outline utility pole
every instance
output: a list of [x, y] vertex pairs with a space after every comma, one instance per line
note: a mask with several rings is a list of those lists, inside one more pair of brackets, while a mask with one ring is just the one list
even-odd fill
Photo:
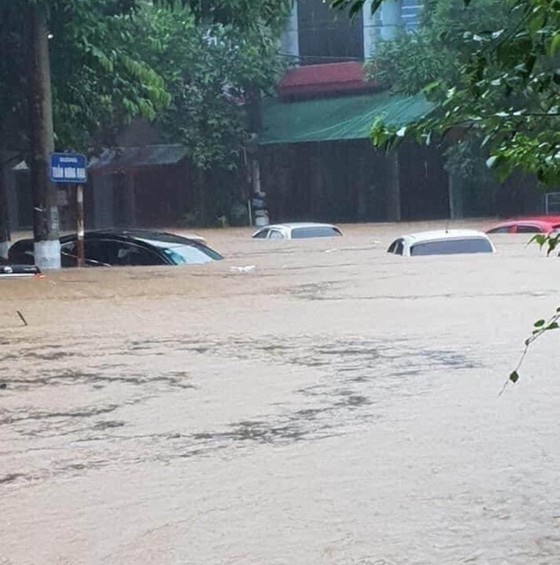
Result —
[[47, 21], [45, 8], [34, 2], [29, 3], [26, 26], [28, 34], [28, 100], [29, 114], [30, 170], [33, 199], [34, 263], [41, 269], [60, 269], [61, 263], [59, 233], [59, 224], [56, 187], [50, 180], [49, 169], [50, 157], [54, 150], [54, 142], [51, 87]]
[[[10, 244], [9, 215], [8, 210], [7, 189], [4, 176], [4, 163], [0, 161], [0, 259], [7, 258], [8, 251]], [[0, 154], [0, 160], [1, 158], [1, 152]]]

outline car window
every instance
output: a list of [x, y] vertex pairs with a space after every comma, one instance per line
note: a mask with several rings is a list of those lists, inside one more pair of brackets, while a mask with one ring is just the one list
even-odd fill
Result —
[[312, 227], [306, 227], [296, 228], [292, 229], [291, 235], [292, 239], [308, 238], [323, 237], [334, 237], [342, 235], [339, 229], [335, 227], [325, 226], [314, 226]]
[[217, 260], [221, 260], [222, 256], [210, 248], [202, 245], [183, 245], [179, 246], [171, 246], [163, 249], [163, 253], [170, 259], [172, 263], [176, 265], [189, 264], [201, 264]]
[[253, 237], [254, 238], [267, 238], [269, 231], [269, 229], [267, 228], [262, 230], [261, 230], [254, 234]]
[[284, 237], [284, 235], [280, 231], [275, 229], [271, 229], [269, 233], [269, 239], [283, 239]]
[[132, 243], [126, 242], [117, 242], [121, 245], [117, 248], [116, 265], [131, 266], [141, 266], [160, 265], [165, 264], [164, 260], [154, 251]]
[[522, 224], [517, 226], [517, 233], [541, 233], [543, 232], [542, 228], [536, 225], [526, 224]]
[[414, 244], [410, 250], [410, 255], [438, 255], [457, 254], [480, 253], [491, 253], [493, 250], [491, 243], [486, 239], [478, 237], [471, 237], [469, 238], [453, 239], [437, 241], [433, 241]]
[[398, 255], [402, 255], [404, 250], [404, 246], [403, 241], [402, 239], [397, 239], [390, 245], [387, 251], [389, 253], [397, 254]]
[[95, 264], [112, 265], [117, 265], [117, 253], [121, 243], [117, 241], [97, 239], [91, 240], [85, 239], [85, 259]]
[[487, 231], [486, 233], [493, 234], [506, 233], [510, 233], [511, 231], [511, 226], [503, 226], [499, 227], [493, 228]]
[[122, 266], [160, 265], [165, 264], [164, 260], [155, 252], [133, 243], [109, 239], [86, 239], [85, 244], [85, 260], [91, 264], [96, 264]]
[[19, 240], [11, 246], [8, 253], [8, 257], [11, 262], [21, 264], [26, 264], [33, 265], [35, 261], [34, 260], [34, 245], [33, 240]]

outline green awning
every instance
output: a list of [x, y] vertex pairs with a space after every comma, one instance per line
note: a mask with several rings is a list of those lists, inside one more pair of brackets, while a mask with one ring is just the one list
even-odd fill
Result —
[[386, 124], [399, 127], [409, 124], [428, 114], [434, 106], [421, 94], [414, 96], [394, 95], [386, 92], [380, 94], [310, 100], [295, 102], [281, 102], [277, 100], [271, 100], [263, 103], [263, 127], [259, 142], [264, 145], [271, 144], [287, 144], [296, 143], [364, 139], [369, 137], [373, 123], [378, 117], [382, 117]]

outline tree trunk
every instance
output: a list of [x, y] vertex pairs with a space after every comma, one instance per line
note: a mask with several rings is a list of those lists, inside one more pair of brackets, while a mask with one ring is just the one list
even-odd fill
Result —
[[30, 157], [29, 161], [33, 198], [33, 218], [35, 263], [42, 269], [60, 269], [60, 251], [58, 211], [55, 186], [50, 180], [49, 170], [50, 156], [54, 149], [52, 106], [47, 20], [44, 8], [32, 2], [28, 9], [26, 26], [28, 34], [28, 89]]

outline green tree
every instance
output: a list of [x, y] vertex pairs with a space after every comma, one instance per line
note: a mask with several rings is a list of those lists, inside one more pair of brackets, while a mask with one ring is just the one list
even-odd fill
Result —
[[[137, 2], [129, 0], [42, 0], [47, 12], [51, 66], [56, 147], [61, 149], [71, 147], [83, 149], [94, 133], [101, 131], [109, 134], [136, 115], [152, 118], [169, 103], [169, 96], [158, 73], [136, 58], [127, 37], [130, 33], [130, 22], [134, 17]], [[27, 117], [25, 76], [20, 70], [26, 68], [25, 51], [28, 1], [15, 3], [11, 0], [0, 0], [0, 9], [3, 25], [0, 35], [4, 55], [0, 61], [0, 77], [3, 87], [0, 97], [0, 123], [5, 123], [10, 116], [10, 124], [18, 130], [20, 139], [26, 139]]]

